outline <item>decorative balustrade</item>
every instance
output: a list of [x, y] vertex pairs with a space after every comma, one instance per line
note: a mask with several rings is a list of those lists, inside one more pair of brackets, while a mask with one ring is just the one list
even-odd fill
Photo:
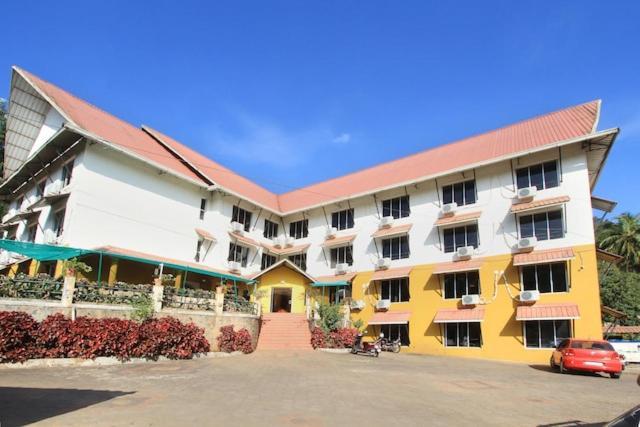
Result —
[[54, 279], [47, 275], [29, 276], [23, 274], [19, 274], [12, 278], [5, 276], [0, 276], [0, 297], [5, 298], [19, 298], [30, 299], [53, 300], [61, 301], [63, 291], [63, 281]]
[[163, 307], [177, 308], [182, 309], [194, 310], [215, 311], [215, 307], [216, 291], [211, 291], [194, 289], [180, 288], [176, 288], [169, 286], [164, 286], [163, 289], [162, 303]]
[[117, 282], [112, 284], [89, 282], [85, 280], [79, 280], [75, 285], [73, 302], [113, 304], [127, 304], [129, 305], [144, 302], [149, 300], [153, 292], [153, 286], [149, 284], [130, 284], [122, 282]]

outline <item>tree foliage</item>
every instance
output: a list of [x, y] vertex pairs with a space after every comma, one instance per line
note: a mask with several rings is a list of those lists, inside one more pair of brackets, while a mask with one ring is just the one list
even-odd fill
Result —
[[630, 213], [623, 213], [613, 222], [603, 221], [598, 224], [597, 231], [598, 246], [603, 249], [618, 254], [624, 258], [620, 266], [627, 271], [637, 271], [640, 264], [640, 215], [634, 215]]
[[603, 305], [624, 312], [629, 318], [620, 322], [621, 324], [634, 325], [640, 325], [640, 314], [640, 273], [622, 271], [614, 267], [610, 270], [601, 283], [601, 301]]

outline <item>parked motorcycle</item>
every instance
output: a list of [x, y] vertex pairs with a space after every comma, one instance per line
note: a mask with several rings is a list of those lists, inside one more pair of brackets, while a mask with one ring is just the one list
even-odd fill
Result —
[[[384, 351], [389, 351], [395, 353], [399, 353], [401, 348], [401, 345], [400, 338], [393, 340], [387, 339], [389, 338], [382, 337], [381, 340], [381, 349]], [[383, 335], [382, 333], [381, 336]]]
[[380, 334], [379, 338], [372, 342], [364, 342], [363, 339], [364, 333], [359, 333], [356, 338], [351, 350], [351, 354], [364, 354], [375, 357], [379, 357], [380, 352], [382, 351], [381, 346], [381, 342], [383, 338], [383, 334]]

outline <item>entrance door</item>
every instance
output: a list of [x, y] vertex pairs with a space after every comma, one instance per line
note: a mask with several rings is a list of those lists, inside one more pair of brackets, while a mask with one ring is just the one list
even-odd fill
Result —
[[272, 288], [271, 308], [271, 312], [273, 313], [282, 312], [291, 313], [291, 308], [292, 288]]

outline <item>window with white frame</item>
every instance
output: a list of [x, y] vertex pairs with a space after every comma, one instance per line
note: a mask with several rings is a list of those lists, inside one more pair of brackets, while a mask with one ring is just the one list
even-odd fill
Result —
[[383, 254], [383, 258], [389, 258], [393, 260], [409, 258], [410, 254], [409, 244], [407, 234], [402, 236], [394, 237], [382, 240]]
[[389, 300], [392, 302], [407, 302], [410, 300], [409, 283], [409, 278], [406, 277], [402, 278], [385, 280], [381, 281], [381, 300]]
[[409, 195], [399, 197], [385, 200], [382, 203], [382, 217], [391, 216], [396, 219], [401, 218], [408, 217], [410, 213]]
[[350, 267], [353, 263], [352, 250], [352, 245], [342, 246], [343, 247], [332, 248], [330, 252], [331, 262], [331, 268], [335, 268], [337, 263], [347, 263]]
[[560, 341], [567, 338], [571, 338], [571, 324], [570, 320], [562, 319], [564, 320], [536, 320], [524, 321], [525, 346], [528, 348], [555, 348]]
[[383, 333], [384, 337], [392, 341], [399, 339], [402, 346], [410, 346], [409, 333], [409, 324], [387, 324], [385, 325], [380, 325], [381, 329], [381, 333]]
[[37, 231], [38, 225], [37, 221], [33, 223], [28, 225], [27, 228], [27, 242], [33, 243], [35, 242]]
[[40, 199], [41, 198], [43, 197], [45, 192], [46, 180], [42, 180], [36, 184], [36, 198]]
[[290, 230], [289, 235], [296, 239], [306, 238], [308, 235], [308, 219], [303, 219], [303, 220], [292, 222], [290, 224]]
[[272, 239], [278, 236], [278, 223], [276, 223], [265, 218], [264, 223], [264, 230], [263, 235], [265, 238]]
[[20, 209], [21, 211], [21, 207], [24, 201], [24, 195], [22, 195], [16, 199], [15, 202], [15, 209], [19, 211]]
[[518, 189], [530, 187], [535, 187], [540, 190], [559, 186], [559, 178], [557, 162], [555, 160], [518, 169], [517, 168], [516, 175]]
[[448, 347], [481, 347], [482, 342], [480, 322], [460, 322], [458, 323], [445, 323], [445, 345]]
[[198, 238], [196, 248], [196, 252], [194, 258], [196, 262], [199, 262], [201, 258], [201, 249], [203, 244], [203, 240]]
[[338, 304], [345, 300], [345, 298], [351, 298], [351, 286], [334, 286], [329, 288], [329, 304]]
[[298, 254], [289, 256], [289, 261], [290, 261], [301, 269], [301, 270], [306, 271], [307, 265], [306, 266], [307, 258], [307, 254], [305, 253], [301, 253], [303, 254]]
[[231, 222], [236, 222], [240, 223], [244, 225], [244, 230], [248, 232], [250, 230], [252, 213], [235, 205], [234, 204], [232, 212], [232, 217]]
[[332, 226], [339, 230], [349, 229], [354, 227], [354, 209], [346, 209], [344, 210], [332, 213]]
[[74, 161], [72, 160], [63, 165], [62, 168], [62, 177], [63, 187], [65, 187], [70, 184], [72, 177], [74, 165]]
[[461, 298], [465, 295], [472, 294], [480, 295], [479, 275], [478, 271], [470, 271], [468, 272], [464, 272], [448, 274], [445, 274], [443, 278], [444, 284], [444, 299], [457, 299]]
[[207, 199], [203, 198], [202, 197], [200, 205], [199, 216], [200, 220], [203, 220], [205, 216], [206, 211]]
[[247, 267], [249, 248], [234, 243], [230, 243], [228, 261], [232, 261], [240, 263], [242, 267]]
[[445, 229], [443, 230], [444, 250], [445, 253], [455, 252], [459, 248], [467, 246], [472, 246], [477, 249], [478, 245], [478, 228], [477, 224], [471, 224], [469, 225]]
[[269, 253], [264, 253], [262, 254], [261, 265], [261, 270], [264, 270], [270, 267], [276, 263], [276, 256], [268, 254]]
[[543, 264], [525, 266], [521, 267], [522, 289], [527, 291], [532, 290], [537, 290], [541, 293], [568, 292], [568, 287], [566, 262]]
[[443, 204], [455, 203], [459, 206], [472, 204], [476, 202], [476, 184], [475, 179], [444, 186], [442, 187], [443, 195]]
[[60, 237], [62, 235], [63, 231], [64, 222], [65, 214], [65, 209], [63, 208], [54, 212], [53, 217], [53, 230], [56, 236], [56, 237]]
[[544, 212], [528, 215], [523, 215], [519, 216], [520, 234], [522, 238], [535, 236], [538, 241], [562, 238], [564, 237], [564, 227], [562, 210], [555, 210], [553, 211]]

